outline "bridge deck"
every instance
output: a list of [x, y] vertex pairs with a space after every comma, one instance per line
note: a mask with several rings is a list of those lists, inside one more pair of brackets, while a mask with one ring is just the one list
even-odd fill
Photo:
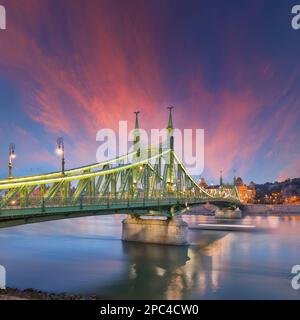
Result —
[[[168, 217], [176, 215], [180, 213], [182, 209], [207, 203], [208, 202], [220, 206], [229, 206], [223, 198], [216, 199], [195, 198], [189, 199], [171, 198], [169, 199], [154, 199], [132, 200], [128, 201], [107, 199], [106, 203], [94, 204], [82, 203], [78, 205], [67, 205], [45, 206], [35, 206], [27, 208], [21, 207], [13, 207], [9, 209], [4, 209], [0, 210], [0, 228], [17, 225], [37, 222], [80, 217], [84, 217], [96, 215], [124, 214], [147, 215], [165, 216]], [[232, 200], [229, 204], [232, 205]], [[174, 210], [170, 211], [172, 207]]]

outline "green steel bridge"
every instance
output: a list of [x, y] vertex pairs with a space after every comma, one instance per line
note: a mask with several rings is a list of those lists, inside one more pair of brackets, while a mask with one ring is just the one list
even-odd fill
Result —
[[0, 180], [0, 227], [12, 226], [21, 224], [87, 216], [125, 213], [136, 216], [142, 216], [147, 215], [172, 217], [181, 213], [193, 206], [208, 203], [221, 207], [237, 208], [242, 206], [236, 187], [234, 185], [212, 190], [201, 188], [188, 172], [174, 151], [173, 128], [172, 115], [170, 110], [168, 128], [168, 139], [166, 147], [161, 144], [157, 147], [141, 148], [139, 131], [138, 114], [137, 112], [134, 137], [134, 151], [123, 156], [107, 161], [69, 170], [23, 177], [10, 177], [6, 179]]

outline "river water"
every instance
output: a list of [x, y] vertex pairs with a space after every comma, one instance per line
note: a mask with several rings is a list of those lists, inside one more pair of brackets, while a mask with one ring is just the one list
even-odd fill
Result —
[[[96, 295], [104, 299], [300, 299], [300, 290], [294, 290], [291, 285], [292, 275], [291, 270], [294, 265], [300, 265], [300, 215], [267, 216], [253, 216], [244, 218], [240, 223], [253, 225], [257, 227], [254, 232], [189, 230], [190, 247], [167, 246], [135, 243], [124, 243], [120, 240], [122, 228], [121, 223], [125, 216], [112, 215], [47, 222], [4, 229], [0, 229], [0, 265], [5, 266], [7, 274], [7, 286], [21, 289], [30, 288], [51, 292], [87, 295]], [[182, 218], [192, 226], [196, 226], [200, 223], [216, 223], [213, 217], [193, 216], [186, 216]]]

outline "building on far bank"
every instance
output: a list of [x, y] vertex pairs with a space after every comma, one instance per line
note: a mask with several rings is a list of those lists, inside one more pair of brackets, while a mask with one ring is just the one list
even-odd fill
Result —
[[[253, 203], [255, 202], [256, 194], [255, 185], [253, 181], [250, 182], [249, 186], [246, 185], [241, 177], [236, 178], [235, 176], [234, 178], [234, 183], [237, 189], [240, 198], [243, 203]], [[228, 188], [229, 189], [233, 186], [228, 184], [223, 184], [223, 179], [221, 175], [220, 177], [220, 183], [219, 185], [215, 185], [209, 186], [206, 182], [204, 178], [202, 177], [199, 182], [199, 186], [203, 188], [208, 189], [212, 191], [216, 191], [217, 192], [220, 188], [220, 186], [224, 189]]]
[[300, 196], [293, 195], [291, 196], [284, 196], [283, 199], [284, 203], [287, 204], [299, 205], [300, 203]]
[[246, 185], [241, 177], [239, 177], [235, 180], [236, 182], [236, 187], [238, 191], [240, 198], [243, 203], [252, 203], [255, 201], [256, 195], [255, 185], [253, 181], [250, 182], [249, 186]]
[[209, 188], [208, 187], [208, 184], [206, 183], [205, 178], [201, 177], [203, 178], [200, 179], [199, 186], [205, 189]]

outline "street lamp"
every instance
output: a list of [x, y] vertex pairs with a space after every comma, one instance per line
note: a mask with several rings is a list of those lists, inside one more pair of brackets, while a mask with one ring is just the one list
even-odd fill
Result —
[[10, 142], [9, 149], [9, 162], [8, 166], [9, 172], [9, 178], [12, 178], [12, 160], [16, 158], [15, 148], [15, 144], [11, 143]]
[[66, 174], [65, 173], [65, 155], [64, 142], [63, 137], [62, 139], [61, 137], [57, 139], [57, 143], [56, 150], [57, 155], [61, 156], [62, 166], [62, 175]]

